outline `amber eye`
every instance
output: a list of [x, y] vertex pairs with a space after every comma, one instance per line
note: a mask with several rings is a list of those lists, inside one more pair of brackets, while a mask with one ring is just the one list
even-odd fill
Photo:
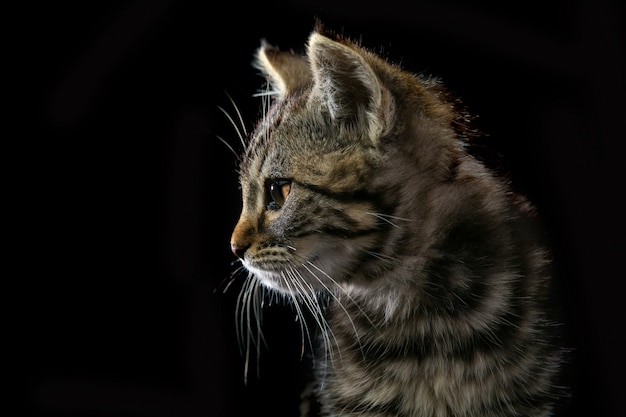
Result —
[[278, 209], [282, 207], [290, 191], [291, 187], [291, 182], [287, 180], [271, 180], [268, 185], [269, 198], [268, 209]]

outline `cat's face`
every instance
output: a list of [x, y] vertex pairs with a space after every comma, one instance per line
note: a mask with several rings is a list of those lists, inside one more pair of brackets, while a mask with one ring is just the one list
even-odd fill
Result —
[[268, 287], [291, 293], [309, 292], [313, 289], [328, 289], [346, 280], [350, 272], [376, 245], [380, 237], [378, 208], [373, 202], [371, 178], [383, 155], [376, 144], [385, 124], [384, 107], [390, 104], [371, 69], [359, 55], [346, 46], [319, 35], [310, 39], [308, 59], [277, 51], [266, 45], [259, 50], [258, 63], [269, 76], [278, 96], [250, 139], [240, 169], [243, 209], [231, 239], [232, 250], [242, 261], [244, 266]]
[[242, 192], [243, 211], [231, 239], [233, 250], [242, 260], [243, 265], [268, 287], [291, 293], [311, 292], [312, 289], [327, 290], [341, 282], [376, 243], [378, 236], [378, 220], [375, 215], [377, 209], [372, 203], [367, 189], [368, 175], [376, 168], [377, 150], [351, 141], [349, 132], [333, 127], [321, 112], [312, 110], [307, 100], [299, 100], [276, 108], [258, 128], [250, 141], [250, 147], [241, 166], [240, 180]]

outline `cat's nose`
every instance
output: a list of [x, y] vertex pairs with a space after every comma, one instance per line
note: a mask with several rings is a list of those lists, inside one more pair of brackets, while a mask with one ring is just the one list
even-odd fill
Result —
[[239, 245], [239, 244], [235, 242], [231, 242], [231, 250], [235, 256], [236, 256], [241, 259], [243, 259], [244, 254], [246, 251], [251, 245], [249, 244], [243, 245]]

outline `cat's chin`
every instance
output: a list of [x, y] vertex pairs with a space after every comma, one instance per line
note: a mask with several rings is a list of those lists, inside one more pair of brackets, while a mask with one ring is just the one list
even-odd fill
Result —
[[246, 268], [265, 288], [282, 293], [292, 293], [295, 292], [286, 287], [283, 283], [284, 279], [281, 273], [276, 271], [272, 271], [261, 269], [251, 265], [246, 265]]
[[[333, 279], [329, 280], [330, 276], [317, 267], [312, 263], [307, 267], [302, 266], [299, 268], [289, 268], [265, 269], [248, 263], [243, 264], [265, 288], [285, 294], [295, 294], [310, 293], [321, 290], [330, 290], [336, 283]], [[319, 278], [324, 277], [325, 279]]]

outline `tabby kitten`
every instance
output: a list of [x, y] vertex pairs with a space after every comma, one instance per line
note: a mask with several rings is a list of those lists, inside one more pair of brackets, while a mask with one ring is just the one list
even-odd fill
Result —
[[554, 327], [543, 310], [549, 279], [547, 253], [533, 237], [529, 204], [516, 196], [478, 160], [468, 154], [461, 126], [466, 117], [444, 93], [437, 81], [409, 74], [346, 38], [326, 33], [319, 26], [309, 37], [305, 56], [279, 50], [263, 42], [255, 62], [267, 77], [272, 101], [248, 141], [239, 166], [244, 208], [231, 238], [231, 248], [249, 274], [241, 298], [249, 311], [260, 287], [292, 299], [299, 310], [309, 309], [320, 328], [315, 393], [322, 416], [549, 416], [560, 393], [555, 383], [561, 363], [561, 349], [553, 342]]

